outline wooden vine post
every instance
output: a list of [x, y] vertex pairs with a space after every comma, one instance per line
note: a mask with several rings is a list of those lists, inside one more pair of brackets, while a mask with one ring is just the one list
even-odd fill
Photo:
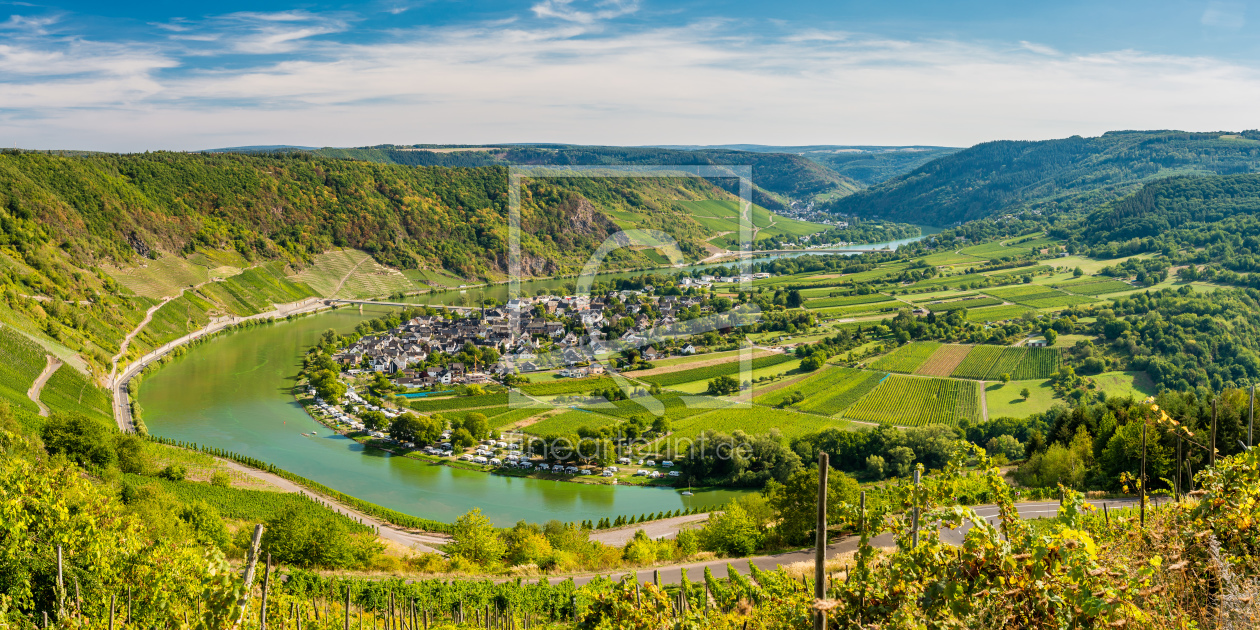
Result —
[[[814, 595], [816, 600], [822, 600], [826, 598], [825, 585], [825, 571], [827, 536], [827, 496], [829, 463], [827, 453], [819, 452], [819, 467], [815, 559], [815, 574]], [[819, 609], [815, 614], [814, 625], [815, 630], [826, 630], [826, 612]]]
[[238, 603], [239, 615], [235, 625], [239, 625], [244, 619], [248, 609], [249, 598], [252, 592], [252, 584], [254, 579], [256, 564], [258, 559], [262, 533], [264, 528], [262, 524], [256, 524], [246, 564], [244, 576], [244, 583], [245, 587], [241, 598]]

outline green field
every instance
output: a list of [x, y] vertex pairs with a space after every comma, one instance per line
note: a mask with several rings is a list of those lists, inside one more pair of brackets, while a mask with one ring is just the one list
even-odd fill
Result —
[[[664, 387], [668, 387], [696, 381], [707, 381], [722, 375], [737, 375], [742, 367], [742, 361], [734, 360], [729, 362], [696, 368], [643, 377], [639, 380]], [[783, 364], [797, 359], [794, 355], [786, 354], [773, 354], [752, 359], [751, 366], [754, 371], [759, 369]]]
[[945, 302], [938, 304], [928, 304], [923, 306], [934, 312], [948, 312], [954, 310], [978, 308], [1002, 304], [1002, 300], [991, 298], [970, 298]]
[[839, 416], [854, 403], [877, 387], [886, 374], [881, 372], [854, 370], [837, 380], [826, 390], [809, 397], [794, 407], [802, 411], [830, 416]]
[[882, 371], [912, 373], [931, 357], [942, 344], [938, 342], [915, 342], [900, 347], [874, 361], [869, 366], [873, 369]]
[[596, 377], [594, 378], [567, 379], [538, 383], [527, 384], [520, 387], [521, 391], [531, 395], [540, 396], [550, 396], [574, 394], [586, 394], [597, 389], [605, 390], [611, 387], [617, 387], [616, 381], [608, 377]]
[[215, 486], [205, 483], [186, 481], [177, 482], [159, 478], [128, 474], [124, 476], [124, 483], [140, 486], [155, 485], [183, 503], [205, 502], [216, 509], [223, 518], [248, 521], [252, 523], [263, 522], [291, 508], [303, 514], [307, 520], [322, 522], [335, 518], [356, 529], [364, 529], [363, 525], [297, 493], [289, 493]]
[[1122, 282], [1110, 279], [1099, 279], [1095, 278], [1087, 282], [1079, 283], [1073, 282], [1056, 284], [1055, 287], [1074, 293], [1091, 296], [1096, 296], [1133, 290], [1139, 288], [1126, 282]]
[[291, 278], [297, 282], [305, 283], [321, 296], [354, 299], [389, 295], [393, 293], [413, 291], [427, 287], [398, 271], [380, 265], [366, 252], [350, 249], [341, 249], [327, 252], [316, 257], [312, 264]]
[[960, 380], [889, 375], [877, 387], [846, 410], [843, 415], [854, 420], [910, 426], [922, 426], [932, 424], [956, 425], [959, 420], [979, 421], [981, 417], [979, 383]]
[[1027, 307], [1019, 305], [1003, 305], [976, 309], [968, 311], [967, 316], [967, 321], [984, 322], [1000, 321], [1019, 318], [1023, 313], [1033, 310]]
[[986, 290], [986, 293], [1026, 306], [1034, 308], [1049, 308], [1063, 306], [1070, 306], [1089, 303], [1096, 301], [1092, 298], [1069, 294], [1043, 285], [1029, 284]]
[[815, 309], [842, 306], [869, 304], [873, 304], [894, 301], [894, 298], [880, 294], [870, 294], [866, 295], [858, 295], [842, 296], [814, 299], [807, 300], [804, 304], [805, 308]]
[[617, 423], [618, 419], [614, 417], [588, 411], [570, 410], [541, 420], [524, 428], [525, 432], [535, 435], [566, 435], [575, 434], [580, 427], [597, 428]]
[[469, 409], [479, 407], [498, 407], [508, 404], [508, 393], [502, 393], [477, 396], [470, 396], [427, 399], [416, 399], [408, 401], [408, 405], [414, 410], [423, 413], [448, 410]]
[[[214, 264], [207, 259], [203, 260], [207, 265], [198, 264], [181, 256], [168, 255], [155, 260], [147, 261], [144, 266], [110, 271], [111, 277], [138, 295], [155, 299], [178, 294], [183, 289], [209, 281], [213, 277], [228, 277], [241, 273], [241, 268]], [[213, 274], [209, 265], [213, 265]]]
[[1013, 376], [1024, 359], [1025, 348], [1016, 348], [1008, 347], [1002, 349], [1001, 353], [990, 367], [983, 380], [999, 380], [1002, 374]]
[[1104, 393], [1108, 398], [1117, 397], [1115, 398], [1131, 397], [1135, 400], [1142, 400], [1157, 393], [1157, 389], [1145, 372], [1105, 372], [1096, 376], [1090, 377], [1096, 387]]
[[988, 259], [1012, 256], [1022, 256], [1031, 252], [1031, 248], [1008, 246], [1004, 246], [997, 242], [983, 244], [969, 247], [959, 250], [963, 254]]
[[29, 411], [37, 411], [38, 407], [25, 394], [46, 365], [45, 352], [43, 348], [20, 333], [7, 326], [0, 326], [0, 397], [10, 400], [10, 404]]
[[[1062, 400], [1056, 400], [1049, 380], [1014, 380], [1006, 384], [998, 383], [987, 384], [985, 393], [989, 419], [1004, 417], [1024, 418], [1035, 413], [1042, 413], [1050, 409], [1055, 403], [1064, 404]], [[1019, 393], [1025, 388], [1029, 389], [1030, 396], [1026, 401]]]
[[1012, 378], [1018, 380], [1043, 379], [1048, 378], [1060, 368], [1062, 357], [1061, 351], [1057, 348], [1023, 348], [1024, 352], [1023, 358], [1016, 369], [1012, 374]]
[[671, 439], [694, 438], [704, 431], [714, 431], [728, 434], [740, 429], [751, 435], [768, 433], [772, 429], [776, 429], [787, 439], [829, 428], [842, 428], [848, 425], [843, 421], [812, 414], [807, 414], [758, 406], [756, 407], [736, 407], [717, 409], [673, 423]]

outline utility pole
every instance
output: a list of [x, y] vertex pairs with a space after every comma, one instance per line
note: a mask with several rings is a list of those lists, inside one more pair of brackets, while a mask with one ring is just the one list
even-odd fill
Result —
[[[827, 533], [827, 492], [829, 459], [827, 453], [819, 452], [819, 480], [817, 508], [816, 540], [815, 551], [815, 576], [814, 593], [816, 601], [825, 599], [825, 572]], [[820, 610], [815, 612], [814, 625], [814, 630], [825, 630], [826, 622], [825, 611]]]

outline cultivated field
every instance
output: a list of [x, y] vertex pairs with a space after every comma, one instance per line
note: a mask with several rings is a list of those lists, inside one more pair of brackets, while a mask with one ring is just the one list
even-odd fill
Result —
[[951, 376], [972, 349], [970, 345], [946, 344], [938, 348], [936, 352], [915, 371], [916, 374], [945, 377]]
[[912, 373], [931, 357], [942, 345], [938, 342], [915, 342], [900, 347], [874, 361], [870, 366], [872, 369], [884, 371]]
[[14, 405], [30, 411], [36, 411], [37, 407], [25, 394], [46, 365], [45, 353], [44, 349], [20, 333], [7, 326], [0, 326], [0, 397], [7, 399]]
[[981, 417], [979, 383], [948, 379], [926, 378], [890, 375], [873, 390], [846, 410], [844, 416], [855, 420], [911, 426], [923, 426], [931, 424], [942, 424], [955, 425], [960, 420], [979, 421]]
[[348, 299], [358, 299], [412, 291], [427, 287], [414, 281], [399, 271], [382, 266], [370, 257], [366, 252], [350, 249], [342, 249], [324, 253], [317, 257], [311, 265], [291, 278], [296, 281], [305, 283], [323, 297], [336, 297]]
[[973, 348], [958, 366], [951, 375], [956, 378], [962, 378], [979, 380], [983, 379], [993, 365], [1002, 354], [1003, 348], [997, 346], [981, 345]]

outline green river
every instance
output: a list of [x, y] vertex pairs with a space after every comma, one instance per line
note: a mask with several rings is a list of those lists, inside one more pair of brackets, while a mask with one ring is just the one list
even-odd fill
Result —
[[[553, 519], [577, 521], [720, 504], [742, 493], [730, 490], [696, 491], [693, 497], [683, 497], [674, 489], [595, 485], [507, 477], [462, 470], [390, 455], [335, 434], [312, 420], [292, 398], [290, 391], [302, 354], [325, 329], [349, 332], [360, 320], [381, 314], [368, 307], [361, 316], [356, 310], [345, 309], [225, 334], [195, 348], [144, 379], [138, 396], [147, 426], [154, 435], [218, 447], [254, 457], [362, 499], [417, 516], [448, 522], [476, 507], [503, 527], [522, 520], [541, 523]], [[301, 435], [315, 430], [317, 438]]]

